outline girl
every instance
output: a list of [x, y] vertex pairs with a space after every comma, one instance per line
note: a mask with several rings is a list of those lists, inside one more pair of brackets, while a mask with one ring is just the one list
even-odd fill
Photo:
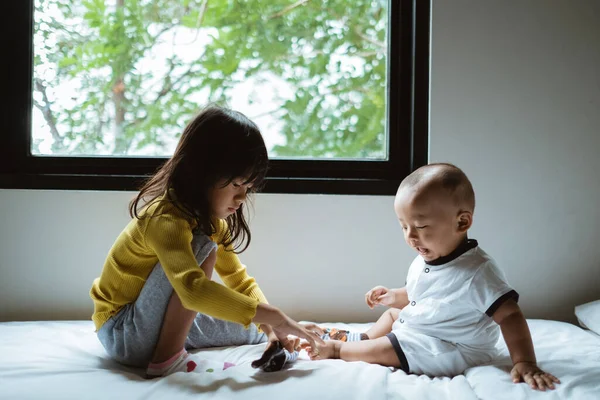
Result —
[[[291, 319], [275, 307], [270, 306], [254, 279], [247, 274], [235, 251], [247, 249], [251, 236], [244, 214], [247, 195], [259, 189], [264, 181], [268, 160], [265, 144], [257, 126], [241, 113], [211, 105], [203, 111], [185, 128], [174, 154], [143, 187], [129, 207], [132, 219], [114, 243], [106, 260], [100, 277], [94, 280], [90, 293], [94, 303], [93, 319], [99, 339], [110, 356], [120, 363], [146, 368], [147, 377], [165, 376], [178, 371], [203, 371], [197, 364], [207, 364], [195, 355], [189, 355], [185, 349], [260, 343], [266, 340], [286, 342], [288, 333], [306, 339], [313, 344], [323, 342], [306, 328]], [[221, 276], [225, 286], [211, 280], [213, 269]], [[254, 324], [260, 324], [261, 334]]]

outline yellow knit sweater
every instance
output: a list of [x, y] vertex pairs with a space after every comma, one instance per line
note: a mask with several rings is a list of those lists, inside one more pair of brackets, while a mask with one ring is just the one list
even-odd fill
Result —
[[143, 219], [134, 218], [117, 238], [108, 255], [100, 276], [94, 280], [90, 293], [94, 303], [94, 313], [92, 318], [97, 330], [125, 305], [134, 302], [140, 293], [148, 276], [158, 261], [160, 261], [167, 277], [184, 306], [189, 309], [221, 319], [239, 323], [247, 327], [255, 315], [258, 303], [267, 303], [266, 298], [253, 278], [249, 276], [235, 253], [226, 250], [222, 244], [228, 232], [225, 220], [220, 220], [217, 232], [210, 238], [218, 244], [217, 259], [214, 269], [219, 275], [226, 286], [208, 279], [196, 261], [191, 245], [192, 237], [192, 225], [174, 206], [167, 202], [158, 201], [150, 205], [142, 214]]

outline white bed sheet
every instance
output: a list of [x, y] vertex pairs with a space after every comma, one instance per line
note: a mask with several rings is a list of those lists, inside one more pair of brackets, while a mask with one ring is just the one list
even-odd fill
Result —
[[[513, 384], [508, 374], [510, 363], [504, 343], [498, 342], [506, 357], [493, 365], [472, 368], [452, 379], [410, 375], [383, 367], [360, 362], [345, 362], [338, 360], [310, 362], [303, 351], [300, 359], [287, 370], [273, 373], [264, 373], [251, 368], [250, 363], [262, 353], [264, 345], [204, 350], [200, 352], [205, 358], [236, 363], [236, 367], [211, 373], [189, 374], [180, 373], [163, 379], [144, 380], [138, 371], [120, 366], [107, 358], [93, 331], [93, 323], [85, 321], [53, 322], [16, 322], [0, 323], [0, 399], [161, 399], [173, 397], [179, 399], [309, 399], [436, 399], [511, 399], [600, 399], [600, 336], [567, 323], [541, 320], [529, 320], [536, 348], [539, 364], [562, 380], [556, 391], [544, 393], [532, 391], [524, 384]], [[365, 324], [322, 324], [363, 331], [369, 326]]]

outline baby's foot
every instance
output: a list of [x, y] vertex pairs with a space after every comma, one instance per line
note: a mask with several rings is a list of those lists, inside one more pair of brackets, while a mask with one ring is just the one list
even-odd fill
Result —
[[182, 350], [171, 358], [163, 363], [150, 363], [146, 371], [146, 378], [153, 378], [167, 376], [176, 372], [194, 372], [198, 373], [207, 372], [213, 372], [216, 370], [222, 370], [231, 367], [230, 363], [225, 363], [203, 359], [197, 355], [193, 355], [184, 350]]
[[339, 353], [339, 346], [342, 342], [338, 340], [330, 339], [325, 342], [325, 345], [319, 345], [318, 349], [313, 350], [313, 348], [309, 345], [304, 347], [308, 354], [311, 360], [322, 360], [336, 358], [334, 354]]
[[345, 342], [351, 342], [355, 341], [368, 340], [368, 337], [366, 333], [353, 332], [345, 330], [342, 330], [334, 328], [324, 328], [324, 334], [320, 337], [324, 340], [337, 340]]

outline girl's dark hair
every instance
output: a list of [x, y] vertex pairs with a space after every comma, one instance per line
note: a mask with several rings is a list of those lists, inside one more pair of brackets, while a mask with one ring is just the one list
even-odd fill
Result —
[[[209, 191], [222, 179], [228, 184], [235, 179], [244, 178], [246, 183], [252, 183], [252, 191], [258, 191], [263, 185], [268, 166], [268, 155], [261, 133], [257, 126], [242, 113], [214, 105], [206, 108], [187, 125], [172, 157], [144, 184], [139, 193], [130, 203], [129, 210], [131, 217], [140, 218], [139, 209], [160, 199], [164, 195], [163, 201], [168, 201], [184, 213], [191, 221], [195, 222], [195, 232], [199, 231], [209, 236], [215, 233], [217, 228], [211, 217], [211, 204], [209, 204]], [[242, 205], [236, 212], [226, 218], [229, 231], [223, 244], [225, 248], [237, 241], [234, 251], [243, 246], [240, 253], [247, 248], [252, 238]], [[174, 191], [174, 197], [170, 189]]]

